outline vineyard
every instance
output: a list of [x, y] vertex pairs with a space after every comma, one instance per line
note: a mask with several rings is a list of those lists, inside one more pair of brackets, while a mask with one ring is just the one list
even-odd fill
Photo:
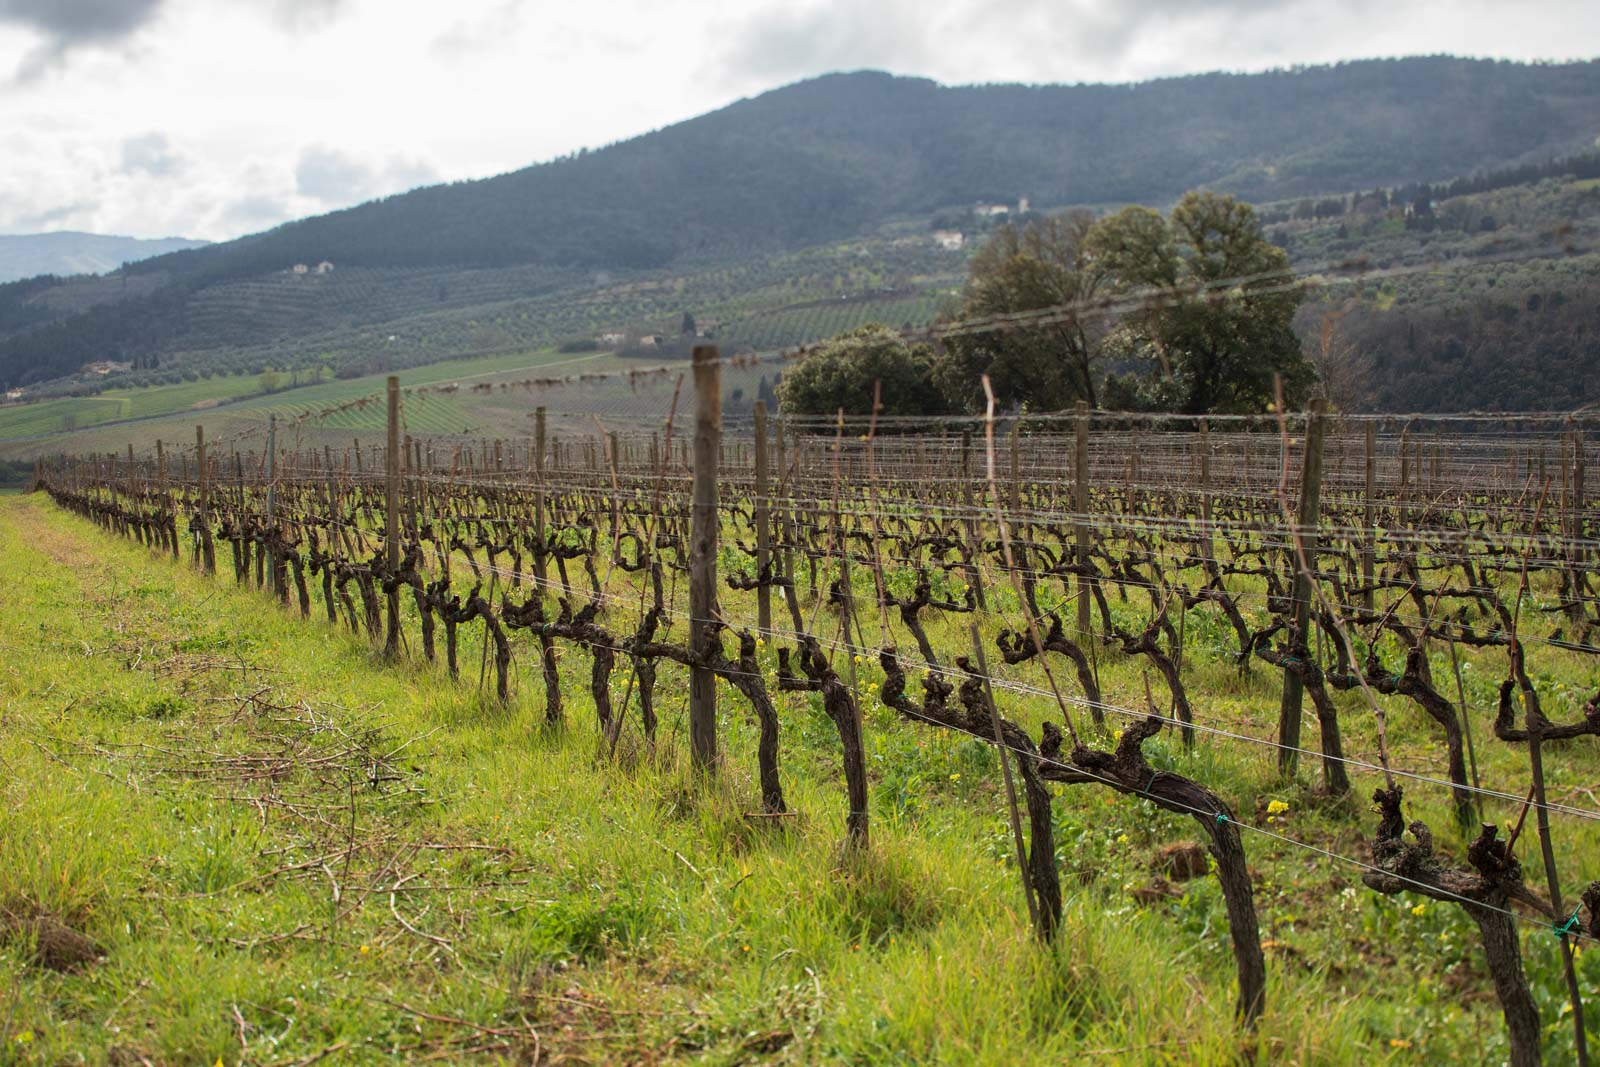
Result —
[[[614, 331], [675, 334], [685, 310], [713, 324], [724, 343], [763, 349], [813, 343], [867, 321], [925, 324], [933, 318], [938, 294], [959, 282], [965, 254], [942, 250], [922, 233], [911, 237], [889, 233], [860, 240], [733, 261], [709, 260], [686, 269], [594, 273], [535, 266], [488, 268], [376, 268], [336, 265], [326, 274], [280, 271], [205, 287], [185, 303], [181, 330], [161, 356], [159, 368], [129, 371], [118, 382], [194, 387], [200, 372], [257, 375], [267, 368], [329, 369], [346, 375], [398, 371], [449, 359], [546, 346]], [[109, 408], [104, 415], [77, 422], [77, 427], [126, 415]], [[60, 421], [26, 426], [28, 432], [61, 431]]]
[[[441, 435], [445, 399], [389, 388], [387, 444], [311, 450], [253, 438], [40, 461], [36, 481], [56, 504], [183, 566], [272, 599], [304, 625], [371, 643], [376, 661], [400, 679], [438, 676], [481, 697], [480, 716], [514, 716], [533, 761], [579, 759], [577, 777], [660, 777], [676, 811], [723, 787], [740, 797], [732, 816], [687, 816], [736, 857], [778, 853], [814, 836], [831, 841], [833, 872], [798, 898], [844, 893], [854, 952], [903, 952], [901, 968], [984, 966], [944, 956], [938, 886], [905, 886], [905, 842], [921, 838], [994, 875], [975, 909], [1033, 939], [1018, 952], [1057, 961], [1022, 1009], [963, 979], [961, 1011], [1010, 1019], [1043, 1059], [1094, 1050], [1123, 1008], [1091, 992], [1113, 927], [1195, 961], [1183, 1017], [1194, 1034], [1108, 1049], [1113, 1062], [1585, 1062], [1600, 1019], [1600, 707], [1596, 516], [1586, 477], [1593, 425], [1582, 416], [1353, 417], [1325, 412], [1202, 419], [1088, 412], [903, 424], [890, 420], [723, 419], [716, 350], [697, 351], [694, 388], [656, 397], [662, 417], [621, 432], [537, 413], [529, 436], [490, 440]], [[232, 801], [302, 828], [301, 845], [205, 889], [258, 879], [332, 885], [335, 926], [347, 895], [387, 897], [397, 939], [441, 968], [468, 969], [441, 910], [426, 922], [388, 843], [356, 841], [356, 797], [381, 808], [418, 802], [417, 769], [375, 740], [301, 726], [294, 746], [233, 791]], [[761, 980], [810, 1006], [734, 1039], [687, 1028], [643, 1058], [795, 1059], [864, 1056], [872, 1046], [816, 1045], [824, 977], [791, 947], [762, 965]], [[521, 1062], [591, 1062], [539, 1044], [551, 1021], [412, 1006], [444, 1056], [487, 1050]], [[579, 957], [624, 936], [650, 892], [616, 871], [608, 918]], [[879, 1054], [981, 1060], [1010, 1044], [896, 1045], [887, 1008]], [[1288, 1045], [1310, 1014], [1355, 1019], [1339, 1048]], [[560, 994], [567, 1025], [595, 1010], [577, 987]], [[297, 717], [261, 688], [253, 714]], [[337, 787], [313, 804], [302, 779], [327, 774]], [[188, 774], [221, 773], [198, 752]], [[663, 844], [704, 883], [713, 877]]]

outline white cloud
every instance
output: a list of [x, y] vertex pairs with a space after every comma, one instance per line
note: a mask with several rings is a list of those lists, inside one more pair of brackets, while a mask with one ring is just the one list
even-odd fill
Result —
[[1600, 53], [1600, 5], [1588, 0], [1542, 0], [1514, 5], [1482, 0], [1349, 0], [1333, 6], [1308, 0], [1046, 0], [615, 0], [603, 7], [572, 0], [226, 0], [0, 0], [0, 81], [12, 77], [0, 115], [0, 232], [61, 226], [151, 236], [178, 234], [221, 239], [431, 181], [482, 177], [656, 128], [777, 85], [836, 69], [876, 67], [953, 82], [1126, 80], [1211, 69], [1259, 69], [1351, 57], [1445, 51], [1519, 58], [1563, 58]]
[[437, 175], [432, 166], [423, 160], [392, 157], [378, 166], [372, 166], [339, 150], [315, 144], [302, 151], [295, 170], [296, 193], [327, 205], [340, 207], [437, 181]]
[[124, 173], [133, 174], [143, 173], [155, 177], [166, 177], [180, 173], [184, 165], [182, 157], [174, 151], [167, 135], [157, 130], [125, 139], [121, 146], [121, 168]]

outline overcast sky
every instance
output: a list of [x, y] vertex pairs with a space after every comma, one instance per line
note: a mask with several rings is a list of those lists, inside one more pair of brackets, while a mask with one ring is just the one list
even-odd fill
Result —
[[1442, 52], [1526, 59], [1589, 58], [1600, 54], [1600, 0], [714, 0], [693, 3], [647, 0], [0, 0], [0, 234], [72, 229], [145, 236], [231, 237], [434, 181], [482, 177], [644, 132], [795, 80], [833, 70], [877, 68], [954, 83], [1123, 81], [1215, 69], [1250, 70], [1359, 57]]

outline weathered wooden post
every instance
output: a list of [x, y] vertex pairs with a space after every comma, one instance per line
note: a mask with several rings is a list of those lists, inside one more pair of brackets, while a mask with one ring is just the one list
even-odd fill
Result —
[[1410, 460], [1409, 425], [1402, 428], [1399, 441], [1399, 515], [1408, 525], [1412, 524], [1412, 516], [1409, 503]]
[[981, 568], [982, 564], [981, 541], [977, 521], [970, 468], [971, 464], [971, 431], [965, 428], [962, 432], [961, 459], [961, 489], [968, 551], [971, 561], [968, 567], [968, 580], [976, 595], [976, 602], [980, 611], [986, 613], [988, 608]]
[[546, 443], [546, 407], [538, 406], [535, 412], [535, 433], [534, 456], [535, 480], [535, 533], [534, 570], [537, 586], [537, 595], [543, 597], [547, 579], [546, 568], [546, 530], [544, 478]]
[[1202, 543], [1206, 564], [1215, 562], [1215, 541], [1212, 525], [1212, 497], [1210, 485], [1210, 449], [1208, 427], [1206, 419], [1201, 419], [1198, 426], [1199, 434], [1198, 444], [1199, 454], [1199, 489], [1201, 497]]
[[767, 407], [764, 399], [757, 399], [754, 408], [754, 448], [755, 514], [757, 549], [757, 573], [759, 584], [757, 588], [758, 630], [763, 637], [771, 636], [771, 610], [770, 570], [771, 562], [769, 482], [767, 427]]
[[205, 574], [215, 573], [215, 554], [210, 525], [209, 498], [209, 469], [203, 427], [196, 425], [196, 438], [198, 490], [198, 517], [200, 521], [200, 544], [196, 551]]
[[795, 578], [793, 547], [796, 538], [792, 510], [787, 501], [788, 471], [785, 422], [780, 414], [775, 421], [775, 455], [778, 472], [779, 494], [785, 501], [779, 516], [780, 529], [785, 531], [781, 566], [784, 577], [792, 584]]
[[1088, 518], [1089, 510], [1089, 405], [1081, 399], [1076, 406], [1075, 435], [1075, 483], [1074, 492], [1076, 561], [1079, 571], [1076, 585], [1077, 593], [1077, 624], [1080, 640], [1089, 640], [1091, 635], [1091, 612], [1092, 582], [1088, 572], [1090, 547]]
[[1376, 525], [1376, 518], [1374, 501], [1376, 466], [1376, 427], [1374, 422], [1368, 421], [1365, 425], [1364, 519], [1363, 545], [1362, 550], [1363, 608], [1370, 613], [1374, 606], [1374, 585]]
[[[1293, 615], [1288, 644], [1291, 656], [1308, 656], [1307, 641], [1313, 573], [1316, 566], [1317, 538], [1326, 408], [1326, 399], [1318, 397], [1312, 400], [1307, 422], [1302, 467], [1301, 492], [1293, 539], [1295, 576], [1292, 591]], [[1283, 775], [1292, 775], [1296, 768], [1301, 735], [1301, 718], [1303, 689], [1300, 672], [1292, 668], [1285, 670], [1280, 715], [1279, 740], [1279, 767]]]
[[701, 772], [711, 772], [717, 764], [716, 697], [714, 672], [703, 663], [716, 636], [712, 621], [716, 608], [716, 565], [719, 529], [717, 477], [721, 430], [720, 353], [716, 345], [703, 345], [693, 348], [692, 365], [696, 395], [696, 417], [694, 433], [690, 561], [689, 646], [691, 656], [689, 708], [692, 761]]
[[267, 553], [271, 590], [274, 595], [287, 594], [279, 570], [277, 554], [271, 550], [276, 502], [276, 413], [269, 413], [266, 466], [267, 470], [267, 490], [265, 514], [267, 543], [262, 546]]
[[1586, 524], [1584, 519], [1586, 474], [1583, 431], [1575, 428], [1572, 432], [1573, 448], [1573, 524], [1572, 535], [1575, 542], [1574, 549], [1578, 561], [1583, 561], [1587, 555], [1583, 543], [1586, 533]]
[[176, 508], [172, 505], [167, 482], [167, 463], [163, 440], [157, 439], [156, 443], [158, 492], [160, 497], [160, 504], [163, 514], [171, 512], [173, 517], [167, 529], [170, 551], [175, 562], [180, 558], [180, 553], [176, 522]]
[[386, 502], [385, 507], [385, 535], [387, 578], [387, 627], [385, 654], [392, 657], [398, 655], [400, 630], [398, 583], [396, 579], [400, 564], [399, 516], [400, 480], [400, 389], [398, 376], [390, 375], [387, 380]]

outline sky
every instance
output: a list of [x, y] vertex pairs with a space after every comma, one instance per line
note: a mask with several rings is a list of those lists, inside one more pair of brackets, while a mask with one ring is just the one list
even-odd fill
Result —
[[711, 0], [82, 0], [0, 0], [0, 234], [66, 230], [221, 240], [434, 182], [486, 177], [649, 131], [785, 84], [832, 71], [875, 68], [957, 84], [985, 82], [1122, 82], [1210, 70], [1259, 70], [1377, 56], [1442, 53], [1537, 61], [1600, 57], [1600, 3], [1595, 0]]

